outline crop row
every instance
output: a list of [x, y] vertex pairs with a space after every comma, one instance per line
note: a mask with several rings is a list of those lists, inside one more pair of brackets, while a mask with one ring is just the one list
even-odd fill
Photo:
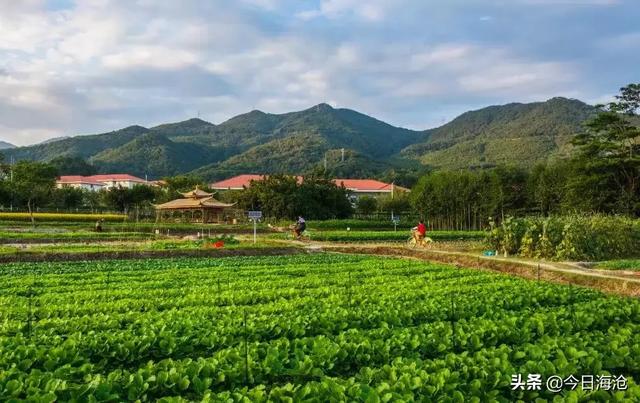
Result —
[[588, 289], [528, 281], [503, 275], [399, 259], [384, 259], [351, 255], [315, 254], [294, 256], [85, 262], [4, 265], [0, 271], [0, 399], [109, 401], [161, 399], [219, 401], [315, 400], [326, 401], [381, 401], [403, 400], [500, 401], [554, 399], [550, 392], [512, 391], [508, 383], [512, 374], [623, 374], [631, 381], [628, 392], [572, 392], [565, 395], [585, 400], [631, 401], [640, 394], [633, 377], [640, 373], [640, 301], [610, 296]]

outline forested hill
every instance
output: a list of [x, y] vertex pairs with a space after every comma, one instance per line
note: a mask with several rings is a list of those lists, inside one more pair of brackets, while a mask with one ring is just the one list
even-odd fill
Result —
[[457, 168], [492, 166], [499, 164], [512, 164], [530, 166], [547, 158], [565, 155], [570, 152], [570, 141], [576, 133], [582, 129], [582, 123], [595, 113], [594, 107], [577, 100], [558, 97], [542, 102], [524, 104], [518, 103], [490, 107], [464, 113], [452, 121], [438, 128], [425, 131], [424, 141], [412, 145], [404, 149], [400, 155], [409, 158], [417, 159], [424, 164], [436, 167]]
[[[277, 115], [255, 111], [235, 117], [217, 127], [213, 134], [216, 142], [226, 142], [226, 146], [235, 148], [238, 152], [226, 160], [213, 163], [199, 169], [194, 172], [207, 178], [216, 179], [236, 174], [253, 172], [264, 173], [284, 172], [294, 174], [303, 173], [323, 165], [326, 156], [329, 167], [333, 172], [359, 176], [369, 176], [379, 174], [390, 167], [387, 161], [405, 147], [416, 142], [423, 136], [421, 132], [399, 128], [352, 110], [346, 109], [335, 109], [326, 104], [320, 104], [303, 111]], [[345, 151], [343, 161], [341, 151], [344, 147]]]
[[1, 141], [0, 142], [0, 149], [8, 149], [16, 147], [12, 144], [7, 142]]
[[271, 114], [255, 110], [232, 118], [218, 125], [195, 119], [148, 128], [133, 126], [108, 133], [70, 137], [26, 147], [2, 150], [6, 157], [12, 155], [17, 159], [46, 160], [66, 156], [80, 157], [95, 165], [102, 172], [126, 172], [151, 178], [194, 172], [208, 179], [216, 179], [240, 173], [304, 173], [324, 165], [325, 157], [330, 171], [341, 176], [375, 176], [397, 168], [420, 169], [420, 164], [441, 167], [489, 166], [497, 163], [530, 164], [566, 152], [568, 141], [580, 128], [581, 123], [592, 113], [593, 108], [579, 101], [560, 98], [555, 98], [545, 102], [496, 106], [465, 113], [442, 127], [424, 131], [417, 131], [399, 128], [353, 110], [333, 108], [324, 103], [305, 110], [282, 114]]

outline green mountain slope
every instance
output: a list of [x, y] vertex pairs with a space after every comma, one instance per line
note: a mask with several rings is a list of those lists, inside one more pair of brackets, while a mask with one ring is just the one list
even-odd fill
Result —
[[510, 104], [499, 106], [493, 106], [474, 111], [464, 113], [452, 121], [438, 128], [425, 131], [424, 141], [412, 145], [402, 150], [401, 155], [418, 160], [424, 164], [436, 167], [453, 168], [461, 168], [483, 166], [493, 166], [497, 164], [514, 164], [524, 166], [529, 166], [549, 158], [566, 155], [570, 152], [570, 140], [581, 128], [582, 123], [594, 113], [595, 108], [580, 101], [563, 98], [554, 98], [547, 101], [525, 104]]
[[102, 172], [125, 172], [143, 177], [146, 175], [154, 178], [174, 175], [188, 171], [223, 158], [225, 151], [193, 143], [172, 141], [167, 136], [152, 132], [148, 132], [119, 147], [103, 151], [93, 156], [88, 160], [92, 164], [99, 167]]
[[8, 149], [15, 148], [15, 145], [12, 144], [7, 142], [1, 141], [0, 142], [0, 149]]
[[287, 173], [294, 174], [301, 173], [310, 167], [310, 161], [317, 161], [322, 155], [322, 150], [326, 149], [326, 143], [320, 136], [312, 134], [299, 134], [277, 139], [253, 147], [246, 151], [230, 158], [220, 163], [208, 165], [197, 169], [192, 173], [210, 180], [215, 180], [244, 173]]
[[102, 172], [124, 172], [156, 178], [182, 173], [194, 172], [208, 179], [218, 179], [241, 173], [304, 173], [323, 166], [326, 155], [328, 170], [338, 176], [371, 177], [396, 169], [416, 171], [430, 167], [445, 168], [485, 167], [503, 163], [529, 166], [570, 152], [570, 140], [580, 129], [583, 122], [594, 112], [594, 108], [579, 101], [555, 97], [545, 102], [493, 106], [465, 113], [441, 127], [424, 131], [415, 131], [396, 127], [350, 109], [337, 109], [323, 103], [305, 110], [281, 114], [271, 114], [255, 110], [232, 118], [217, 125], [198, 119], [160, 125], [149, 129], [137, 125], [109, 133], [71, 137], [27, 147], [19, 147], [0, 151], [7, 158], [49, 161], [58, 157], [80, 157], [92, 163]]
[[326, 104], [320, 104], [302, 111], [280, 114], [270, 114], [255, 110], [246, 114], [237, 116], [219, 125], [212, 131], [209, 140], [212, 145], [235, 147], [241, 152], [245, 151], [254, 146], [267, 143], [274, 140], [293, 136], [317, 134], [325, 140], [329, 146], [350, 148], [356, 151], [376, 156], [390, 156], [420, 138], [420, 132], [395, 127], [371, 117], [349, 109], [335, 109]]
[[[369, 176], [378, 174], [394, 165], [378, 161], [387, 159], [421, 137], [420, 132], [395, 127], [368, 116], [349, 109], [335, 109], [326, 104], [320, 104], [306, 110], [278, 115], [254, 111], [234, 118], [217, 126], [210, 141], [217, 146], [235, 147], [238, 154], [222, 162], [197, 169], [194, 173], [209, 179], [219, 179], [228, 176], [246, 172], [269, 173], [281, 172], [290, 173], [303, 173], [323, 165], [325, 153], [330, 160], [333, 150], [345, 149], [346, 161], [341, 161], [339, 173], [355, 176]], [[336, 170], [337, 163], [328, 167]]]
[[25, 147], [19, 147], [9, 150], [4, 151], [4, 155], [12, 155], [17, 160], [25, 159], [30, 160], [48, 161], [57, 157], [74, 156], [80, 157], [86, 159], [96, 154], [105, 150], [118, 147], [131, 141], [140, 135], [147, 133], [149, 129], [139, 126], [131, 126], [126, 128], [108, 133], [93, 135], [84, 135], [67, 138], [52, 142], [39, 144]]

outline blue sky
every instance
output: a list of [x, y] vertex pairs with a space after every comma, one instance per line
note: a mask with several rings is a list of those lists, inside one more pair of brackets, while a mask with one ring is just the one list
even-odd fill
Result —
[[440, 125], [467, 110], [511, 102], [532, 102], [563, 95], [593, 103], [608, 100], [623, 85], [640, 80], [640, 3], [636, 0], [383, 0], [281, 0], [194, 1], [148, 0], [129, 1], [87, 0], [0, 0], [0, 139], [23, 146], [57, 136], [98, 133], [136, 124], [148, 126], [199, 116], [216, 124], [253, 108], [274, 113], [303, 109], [322, 102], [357, 110], [399, 126], [424, 129]]

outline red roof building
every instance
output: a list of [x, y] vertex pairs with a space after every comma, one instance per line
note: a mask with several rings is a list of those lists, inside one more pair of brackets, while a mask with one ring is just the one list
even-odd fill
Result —
[[221, 190], [241, 190], [245, 188], [249, 187], [251, 181], [254, 180], [258, 181], [263, 179], [264, 175], [245, 174], [243, 175], [234, 176], [234, 177], [210, 184], [210, 189]]
[[[216, 190], [241, 190], [250, 186], [251, 181], [259, 181], [265, 178], [268, 175], [246, 174], [235, 176], [234, 177], [210, 184], [209, 188]], [[303, 176], [295, 176], [299, 184], [303, 181]]]
[[371, 179], [335, 179], [334, 182], [339, 186], [343, 186], [348, 189], [354, 192], [391, 192], [393, 184], [388, 184], [377, 180]]
[[96, 191], [101, 190], [104, 186], [104, 184], [100, 182], [92, 180], [87, 177], [82, 176], [78, 175], [70, 175], [66, 176], [61, 176], [56, 182], [56, 188], [62, 188], [66, 187], [75, 188]]
[[[394, 192], [407, 192], [409, 189], [372, 179], [334, 179], [333, 181], [339, 186], [343, 186], [355, 195], [358, 196], [362, 195], [377, 196], [388, 194], [393, 196]], [[249, 187], [252, 180], [262, 180], [266, 175], [239, 175], [228, 179], [210, 184], [210, 188], [218, 190], [241, 190]], [[303, 177], [297, 176], [299, 183], [303, 181]]]
[[146, 183], [147, 181], [138, 177], [128, 174], [101, 174], [97, 175], [86, 176], [91, 179], [93, 180], [100, 181], [129, 181], [133, 182]]

